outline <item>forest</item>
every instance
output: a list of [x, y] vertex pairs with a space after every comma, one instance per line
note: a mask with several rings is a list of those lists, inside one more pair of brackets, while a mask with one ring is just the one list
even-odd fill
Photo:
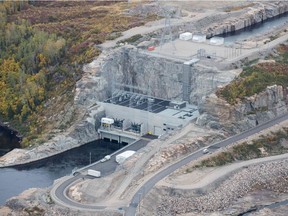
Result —
[[[33, 140], [40, 138], [47, 128], [53, 128], [53, 122], [48, 122], [49, 116], [45, 116], [48, 110], [61, 111], [55, 109], [56, 105], [51, 104], [47, 107], [48, 102], [51, 98], [60, 97], [63, 104], [74, 99], [72, 93], [76, 83], [81, 77], [83, 64], [90, 62], [102, 52], [95, 46], [121, 35], [121, 32], [144, 23], [143, 18], [139, 17], [132, 17], [122, 13], [127, 9], [127, 5], [120, 2], [86, 1], [75, 2], [65, 1], [24, 1], [0, 1], [0, 118], [0, 122], [7, 122], [24, 136], [22, 143], [23, 147], [33, 144]], [[148, 21], [156, 17], [146, 17], [144, 21]]]

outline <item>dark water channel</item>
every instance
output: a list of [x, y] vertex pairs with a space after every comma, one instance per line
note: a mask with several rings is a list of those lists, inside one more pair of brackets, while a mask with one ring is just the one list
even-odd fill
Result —
[[231, 32], [225, 34], [219, 35], [217, 36], [224, 37], [225, 43], [226, 44], [231, 44], [235, 42], [236, 41], [242, 41], [249, 38], [256, 38], [274, 30], [275, 30], [280, 27], [287, 26], [288, 26], [288, 12], [284, 13], [284, 14], [265, 20], [264, 21], [245, 28], [237, 31]]
[[68, 151], [55, 156], [36, 163], [15, 168], [4, 168], [0, 169], [0, 205], [3, 205], [7, 199], [11, 197], [19, 194], [23, 191], [29, 188], [44, 188], [52, 185], [54, 180], [67, 175], [71, 174], [73, 169], [76, 167], [80, 168], [89, 164], [90, 162], [90, 157], [92, 163], [101, 159], [106, 155], [111, 153], [124, 146], [121, 144], [99, 140], [90, 143], [86, 144], [82, 146]]

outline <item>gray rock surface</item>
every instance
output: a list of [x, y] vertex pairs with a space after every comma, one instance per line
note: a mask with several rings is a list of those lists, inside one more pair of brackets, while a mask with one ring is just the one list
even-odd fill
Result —
[[203, 114], [198, 118], [197, 123], [202, 126], [207, 125], [212, 121], [216, 121], [220, 124], [222, 128], [233, 133], [237, 133], [248, 129], [271, 119], [277, 116], [288, 112], [287, 101], [287, 89], [281, 86], [273, 85], [274, 86], [269, 86], [262, 92], [256, 95], [249, 97], [245, 98], [245, 100], [234, 105], [230, 105], [225, 101], [214, 94], [209, 95], [204, 102], [200, 106], [200, 110]]
[[194, 28], [192, 30], [200, 32], [206, 34], [207, 38], [216, 35], [222, 34], [239, 30], [261, 22], [265, 20], [279, 15], [284, 13], [288, 11], [288, 1], [283, 1], [281, 2], [253, 2], [253, 6], [247, 7], [242, 10], [231, 11], [227, 13], [221, 13], [216, 15], [212, 15], [204, 18], [195, 23]]
[[[155, 213], [159, 216], [164, 215], [179, 215], [187, 213], [208, 213], [217, 212], [223, 215], [237, 215], [250, 209], [254, 206], [260, 203], [266, 205], [287, 199], [287, 183], [288, 185], [287, 176], [288, 172], [287, 167], [288, 160], [285, 160], [270, 162], [262, 164], [250, 166], [229, 177], [214, 190], [204, 191], [196, 191], [197, 195], [195, 195], [195, 191], [185, 191], [181, 192], [178, 190], [173, 193], [173, 189], [166, 189], [171, 191], [162, 192], [163, 195], [158, 200], [158, 207]], [[252, 204], [243, 198], [255, 190], [259, 191], [261, 190], [268, 191], [268, 193], [262, 193], [263, 197], [256, 193], [253, 198], [255, 202]], [[148, 206], [144, 205], [143, 209]]]
[[[135, 86], [142, 90], [142, 93], [151, 95], [155, 97], [169, 99], [182, 99], [183, 71], [183, 63], [176, 60], [165, 59], [160, 57], [151, 56], [131, 46], [127, 46], [121, 49], [120, 49], [113, 54], [113, 57], [108, 58], [102, 67], [99, 72], [103, 78], [106, 78], [106, 85], [104, 88], [110, 95], [113, 88], [113, 81], [119, 83]], [[200, 63], [191, 68], [191, 77], [190, 81], [191, 85], [190, 93], [190, 101], [195, 104], [198, 104], [202, 99], [202, 97], [214, 92], [218, 86], [225, 85], [235, 78], [242, 70], [233, 70], [221, 71], [214, 67], [205, 66]], [[82, 94], [86, 91], [87, 87], [83, 90], [78, 90]]]

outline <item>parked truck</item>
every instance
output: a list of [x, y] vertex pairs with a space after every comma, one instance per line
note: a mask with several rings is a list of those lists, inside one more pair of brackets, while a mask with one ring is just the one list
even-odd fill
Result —
[[101, 172], [99, 171], [94, 170], [90, 169], [88, 169], [88, 175], [98, 178], [102, 177], [101, 176]]
[[124, 152], [123, 152], [117, 155], [116, 156], [116, 161], [118, 164], [122, 164], [125, 160], [134, 154], [135, 154], [135, 151], [129, 150]]

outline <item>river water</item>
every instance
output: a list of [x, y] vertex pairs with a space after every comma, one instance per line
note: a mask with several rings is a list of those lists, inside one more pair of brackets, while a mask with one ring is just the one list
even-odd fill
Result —
[[55, 156], [43, 161], [30, 165], [23, 166], [16, 169], [12, 168], [4, 168], [0, 169], [0, 205], [5, 204], [5, 201], [10, 198], [19, 194], [23, 191], [29, 188], [43, 188], [48, 187], [52, 185], [54, 180], [67, 175], [71, 174], [73, 169], [76, 167], [80, 168], [89, 164], [90, 162], [90, 157], [92, 163], [101, 159], [106, 155], [111, 153], [123, 147], [123, 145], [117, 143], [109, 142], [102, 140], [98, 140], [73, 149]]

